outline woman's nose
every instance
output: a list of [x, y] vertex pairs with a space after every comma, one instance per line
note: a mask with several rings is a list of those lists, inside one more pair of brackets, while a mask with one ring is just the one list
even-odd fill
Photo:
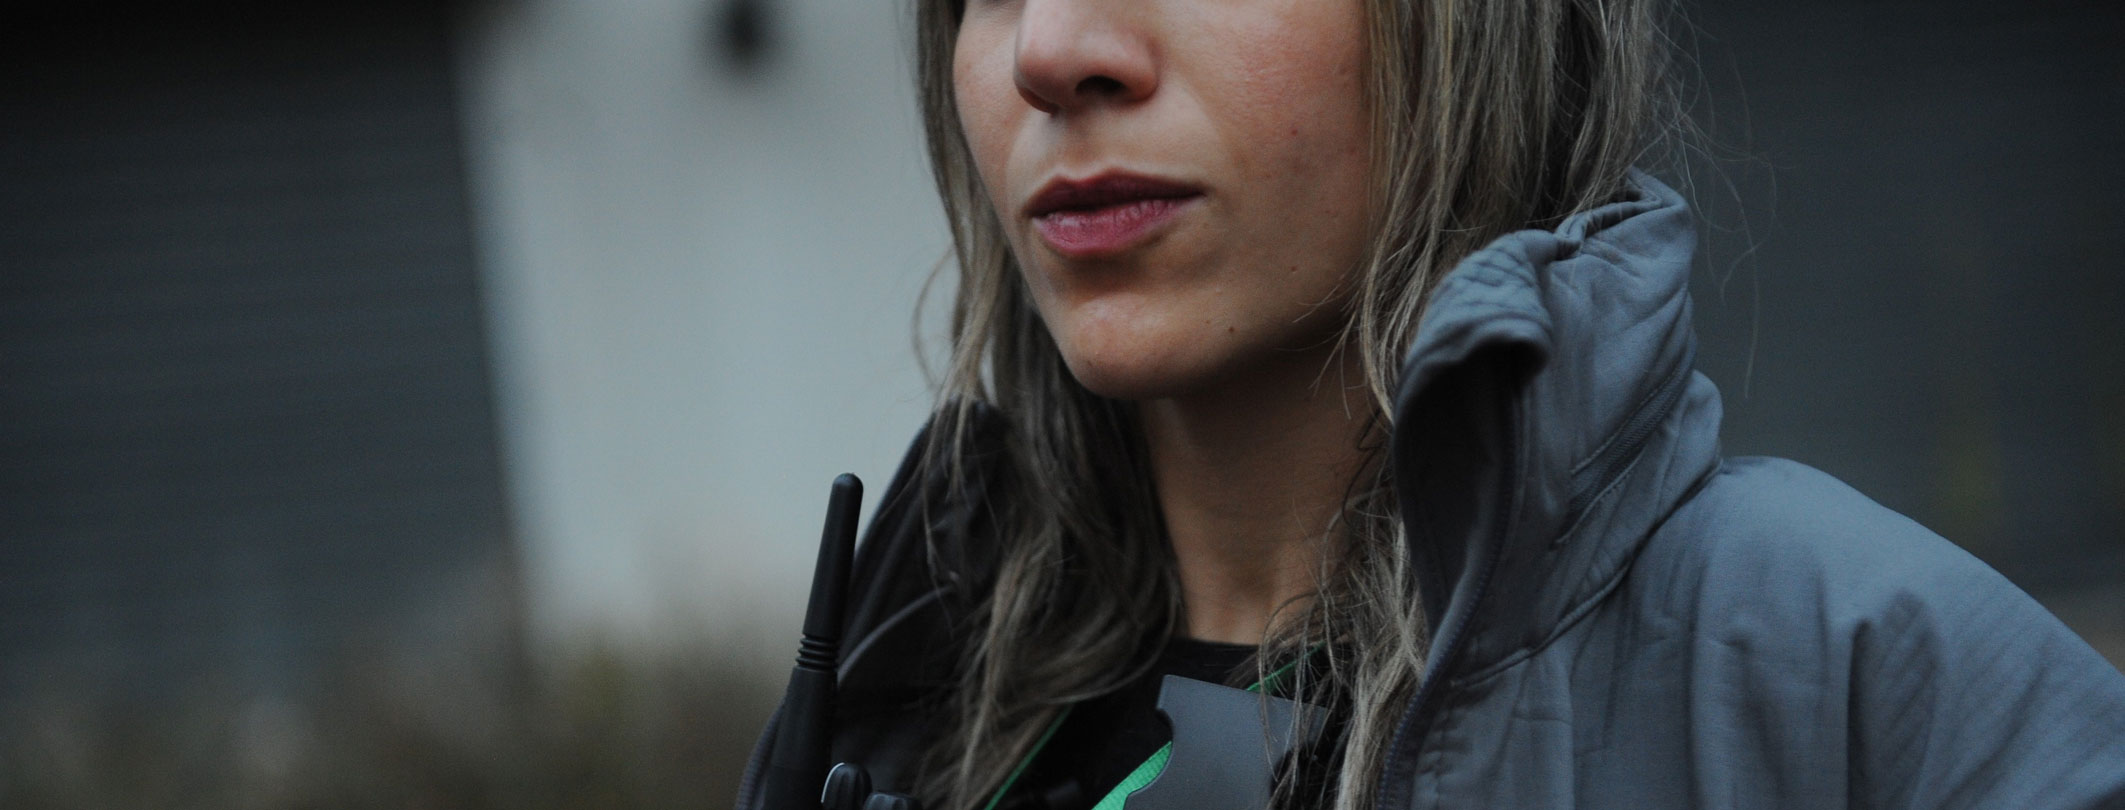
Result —
[[1130, 103], [1146, 99], [1155, 91], [1159, 70], [1142, 18], [1148, 12], [1142, 0], [1024, 0], [1016, 38], [1014, 78], [1019, 93], [1032, 107], [1054, 116], [1102, 104]]

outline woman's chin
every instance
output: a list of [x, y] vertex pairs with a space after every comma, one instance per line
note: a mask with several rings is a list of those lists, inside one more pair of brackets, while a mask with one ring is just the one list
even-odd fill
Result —
[[1165, 399], [1185, 399], [1235, 394], [1239, 388], [1283, 385], [1299, 391], [1318, 378], [1330, 354], [1331, 336], [1311, 334], [1315, 329], [1302, 334], [1264, 336], [1200, 330], [1178, 334], [1138, 331], [1126, 339], [1084, 340], [1085, 334], [1057, 346], [1069, 371], [1079, 384], [1096, 395], [1112, 399], [1138, 402]]
[[1066, 354], [1065, 363], [1078, 383], [1093, 393], [1106, 398], [1128, 401], [1143, 401], [1177, 396], [1195, 387], [1200, 373], [1184, 364], [1166, 361], [1143, 354], [1106, 358], [1074, 357]]

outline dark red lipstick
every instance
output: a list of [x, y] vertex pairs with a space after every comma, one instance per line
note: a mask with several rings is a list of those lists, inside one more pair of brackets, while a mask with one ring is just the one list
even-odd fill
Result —
[[1059, 178], [1048, 183], [1026, 204], [1025, 213], [1047, 244], [1058, 253], [1075, 260], [1113, 257], [1138, 245], [1204, 195], [1199, 187], [1132, 174], [1113, 172], [1078, 181]]

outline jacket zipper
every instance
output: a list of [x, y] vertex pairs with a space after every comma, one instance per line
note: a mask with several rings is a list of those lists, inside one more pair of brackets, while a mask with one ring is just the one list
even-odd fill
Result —
[[[1498, 547], [1504, 537], [1509, 535], [1516, 495], [1502, 498], [1498, 508], [1498, 525], [1504, 527], [1493, 541], [1485, 544], [1467, 611], [1442, 632], [1438, 640], [1442, 650], [1436, 665], [1423, 674], [1416, 694], [1411, 701], [1412, 708], [1390, 745], [1390, 752], [1402, 750], [1406, 741], [1411, 747], [1420, 746], [1427, 735], [1443, 691], [1442, 684], [1459, 655], [1463, 636], [1485, 597], [1499, 558]], [[1510, 424], [1516, 426], [1506, 432], [1503, 457], [1507, 459], [1504, 480], [1516, 487], [1520, 472], [1519, 444], [1520, 402], [1515, 396], [1508, 416]], [[1418, 751], [1413, 749], [1409, 754], [1412, 768]]]

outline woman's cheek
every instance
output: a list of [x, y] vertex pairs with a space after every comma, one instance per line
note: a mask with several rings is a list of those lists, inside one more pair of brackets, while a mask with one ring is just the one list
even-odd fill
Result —
[[1008, 210], [1007, 167], [1015, 113], [1012, 105], [1022, 105], [1010, 80], [1010, 66], [1007, 60], [1000, 67], [986, 63], [994, 59], [979, 51], [969, 55], [963, 46], [961, 53], [967, 57], [955, 61], [955, 99], [962, 133], [990, 203], [1001, 216]]

